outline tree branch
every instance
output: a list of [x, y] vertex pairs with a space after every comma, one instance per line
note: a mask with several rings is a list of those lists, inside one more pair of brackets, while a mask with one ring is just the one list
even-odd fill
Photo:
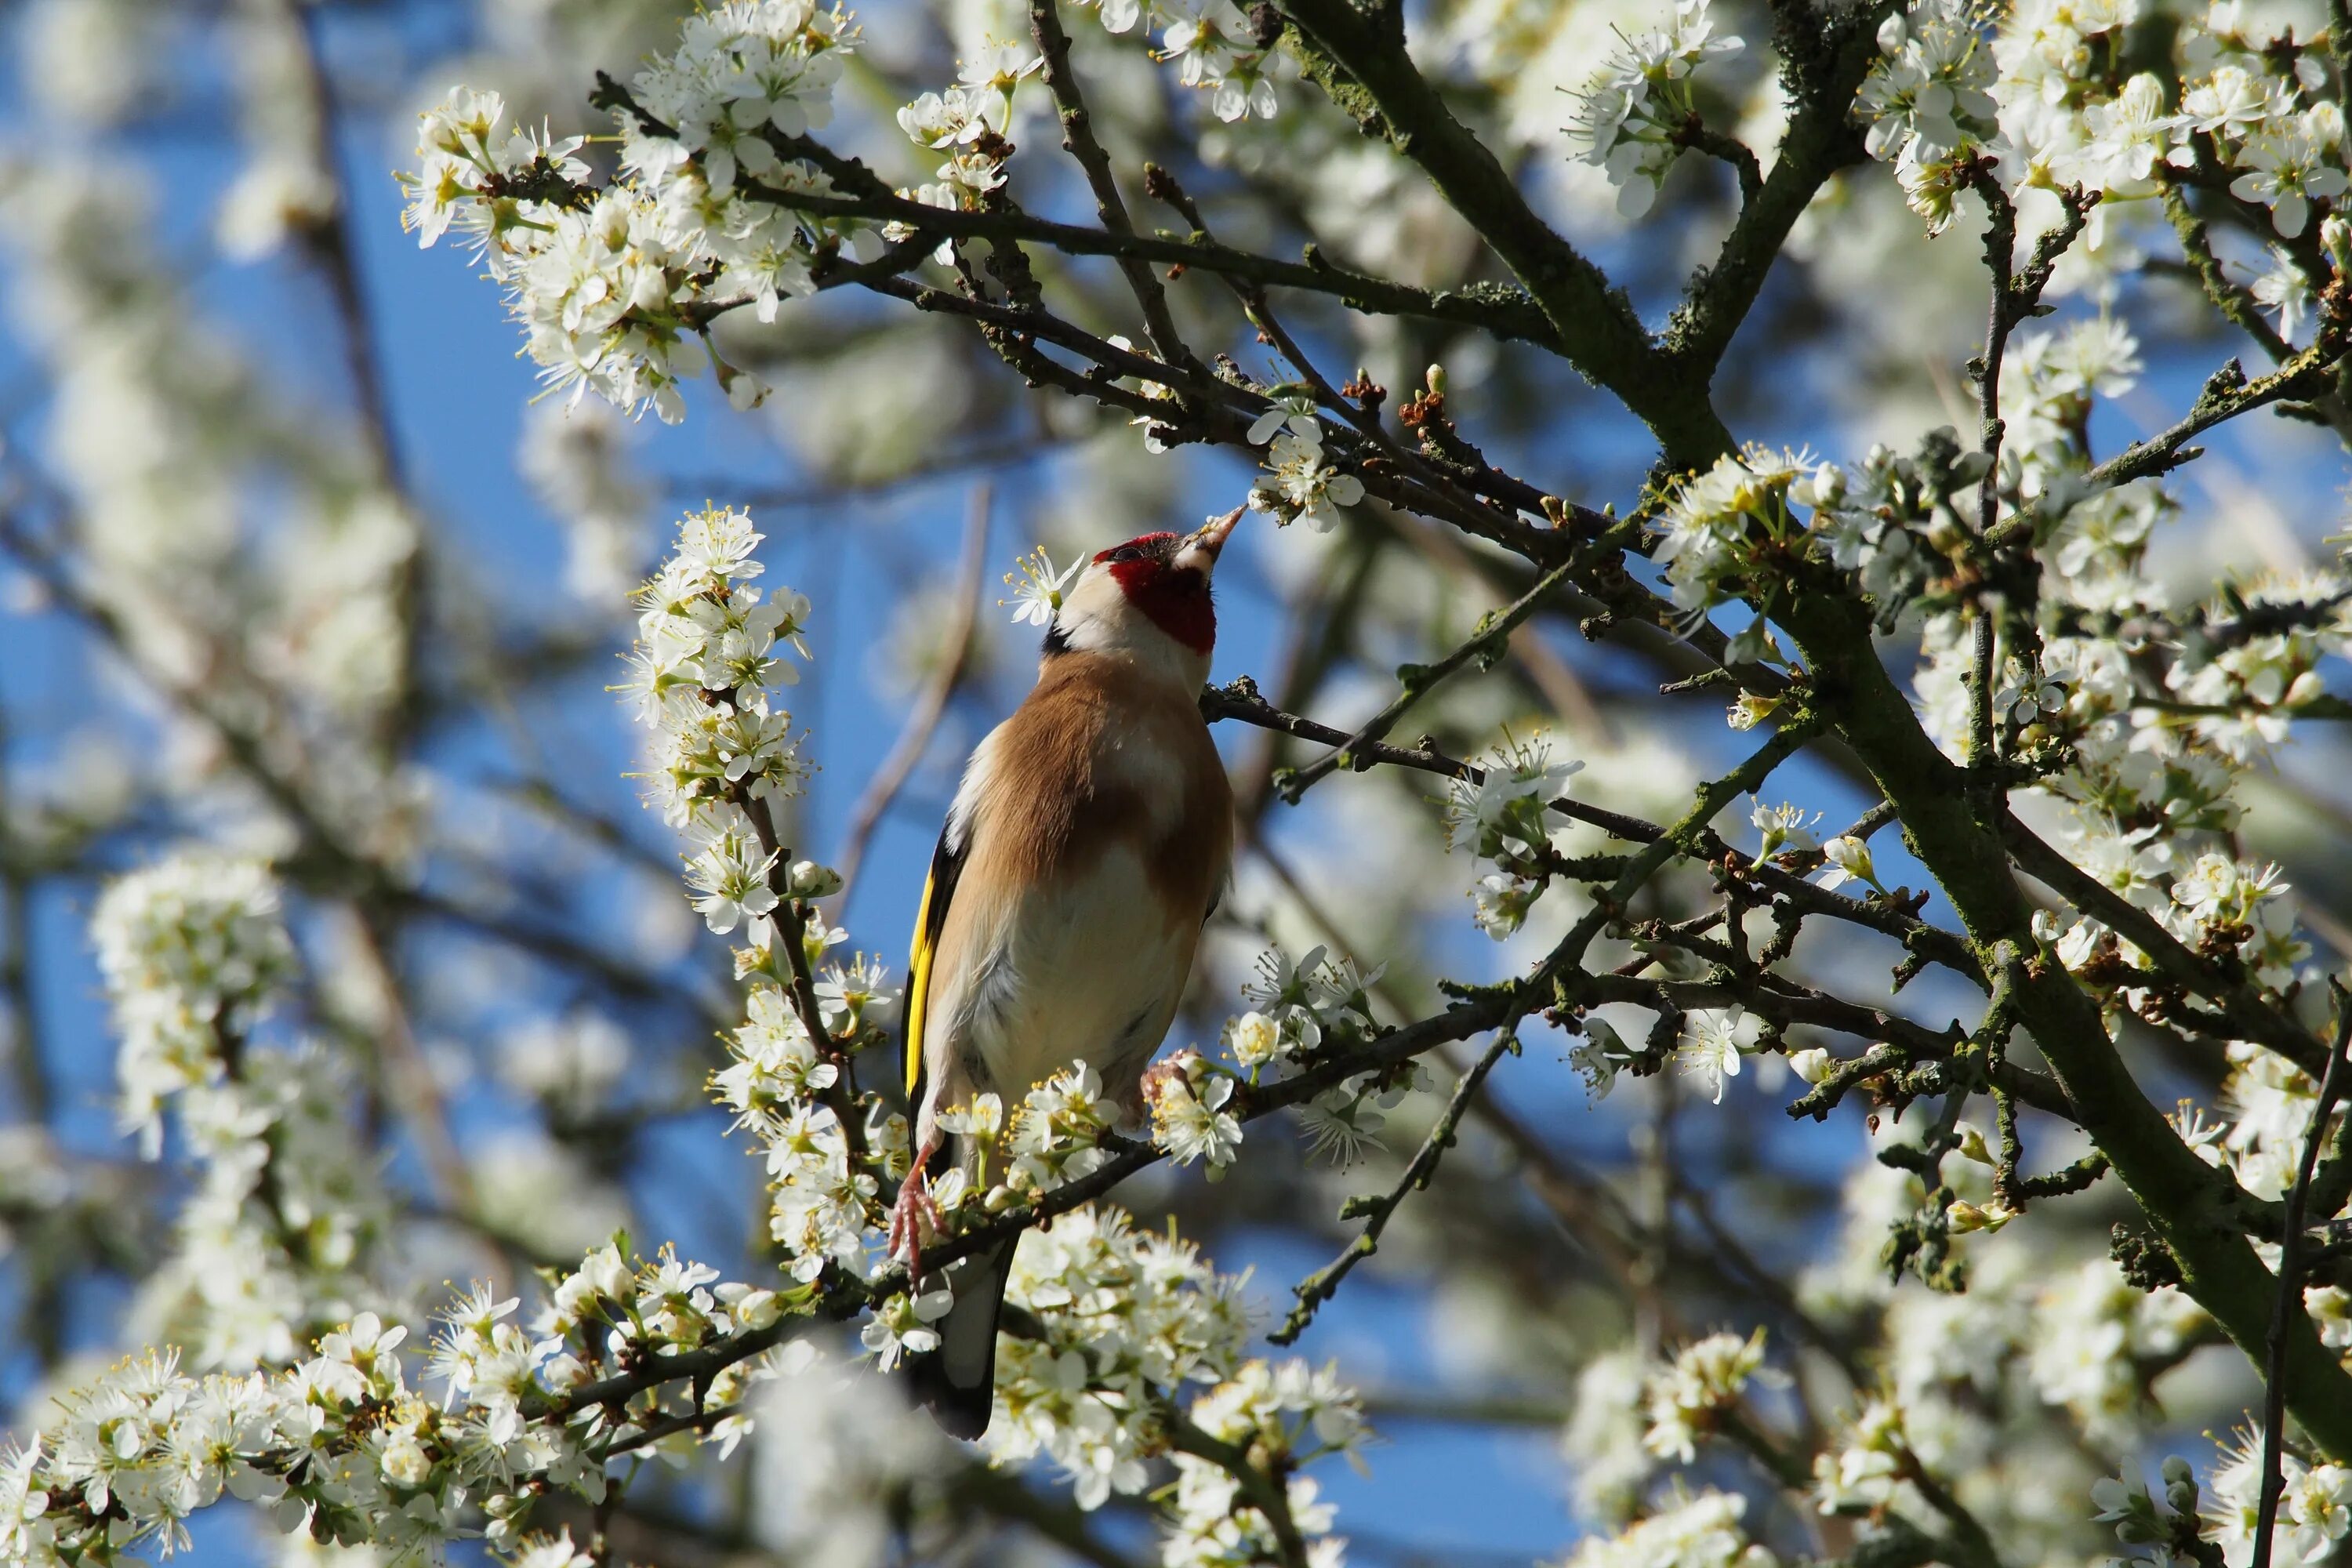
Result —
[[2283, 1484], [2281, 1456], [2284, 1438], [2286, 1362], [2291, 1322], [2303, 1316], [2304, 1220], [2319, 1151], [2332, 1110], [2344, 1089], [2347, 1044], [2352, 1041], [2352, 996], [2338, 981], [2332, 985], [2338, 1020], [2316, 1088], [2316, 1098], [2293, 1186], [2285, 1196], [2285, 1219], [2277, 1273], [2277, 1298], [2264, 1355], [2264, 1404], [2261, 1482], [2252, 1568], [2269, 1568]]
[[819, 216], [904, 223], [929, 236], [1037, 242], [1067, 255], [1120, 258], [1247, 279], [1265, 285], [1327, 295], [1355, 310], [1376, 315], [1426, 319], [1491, 332], [1499, 337], [1552, 346], [1555, 329], [1533, 301], [1513, 290], [1476, 287], [1460, 290], [1430, 290], [1347, 269], [1312, 252], [1307, 263], [1287, 262], [1217, 245], [1160, 236], [1123, 235], [1034, 217], [1017, 209], [966, 211], [924, 205], [887, 193], [847, 196], [772, 187], [746, 182], [747, 194], [780, 205]]
[[[2247, 1241], [2248, 1217], [2229, 1187], [2179, 1138], [2129, 1075], [2107, 1034], [2098, 1005], [2032, 933], [2032, 908], [2008, 868], [2000, 816], [1987, 820], [1959, 770], [1936, 748], [1871, 646], [1869, 616], [1862, 606], [1824, 595], [1795, 595], [1780, 614], [1816, 675], [1816, 698], [1897, 808], [1912, 846], [1952, 900], [1982, 962], [2004, 941], [2027, 954], [2017, 990], [2018, 1015], [2055, 1071], [2082, 1125], [2142, 1206], [2179, 1267], [2182, 1285], [2248, 1355], [2260, 1357], [2268, 1340], [2274, 1281]], [[2339, 1458], [2352, 1459], [2352, 1377], [2336, 1363], [2305, 1314], [2297, 1313], [2285, 1338], [2290, 1405], [2317, 1442]]]
[[873, 832], [927, 751], [954, 694], [970, 668], [979, 602], [984, 582], [992, 487], [984, 479], [974, 486], [969, 506], [962, 558], [952, 591], [955, 609], [946, 630], [945, 650], [887, 758], [854, 809], [836, 868], [843, 884], [833, 903], [836, 919], [847, 909]]
[[1454, 1145], [1462, 1119], [1485, 1079], [1504, 1053], [1518, 1049], [1516, 1036], [1505, 1028], [1471, 1068], [1464, 1073], [1432, 1129], [1393, 1187], [1385, 1196], [1370, 1199], [1351, 1198], [1341, 1207], [1340, 1219], [1365, 1216], [1363, 1231], [1337, 1258], [1293, 1289], [1297, 1302], [1283, 1324], [1268, 1334], [1269, 1342], [1280, 1345], [1293, 1344], [1358, 1264], [1377, 1251], [1380, 1237], [1410, 1193], [1427, 1189], [1444, 1151]]
[[1683, 464], [1702, 463], [1731, 442], [1705, 394], [1661, 373], [1660, 356], [1625, 297], [1599, 268], [1537, 215], [1493, 153], [1458, 121], [1412, 62], [1403, 43], [1401, 8], [1370, 16], [1345, 0], [1278, 0], [1278, 10], [1289, 24], [1283, 38], [1306, 72], [1367, 134], [1380, 136], [1414, 163], [1527, 288], [1553, 325], [1552, 346], [1596, 383], [1611, 390], [1653, 429], [1672, 460]]

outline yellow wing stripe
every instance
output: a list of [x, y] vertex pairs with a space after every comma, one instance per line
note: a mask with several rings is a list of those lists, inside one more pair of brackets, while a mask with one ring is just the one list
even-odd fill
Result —
[[918, 1108], [914, 1102], [921, 1080], [924, 1058], [924, 1032], [928, 1005], [928, 990], [935, 948], [932, 911], [933, 902], [939, 892], [936, 866], [927, 876], [914, 931], [905, 1032], [904, 1081], [911, 1115]]

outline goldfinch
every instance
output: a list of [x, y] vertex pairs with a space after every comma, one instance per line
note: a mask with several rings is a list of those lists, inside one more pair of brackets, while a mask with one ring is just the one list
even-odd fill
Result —
[[[1211, 575], [1241, 509], [1186, 534], [1150, 533], [1096, 554], [1063, 598], [1045, 634], [1037, 682], [1019, 709], [980, 743], [968, 763], [936, 848], [913, 936], [903, 1063], [916, 1151], [892, 1216], [889, 1245], [919, 1273], [919, 1242], [940, 1223], [927, 1184], [960, 1163], [969, 1172], [977, 1152], [939, 1124], [942, 1112], [993, 1092], [1011, 1111], [1030, 1089], [1080, 1061], [1093, 1066], [1108, 1097], [1139, 1121], [1142, 1077], [1179, 1007], [1202, 931], [1228, 876], [1233, 832], [1231, 789], [1198, 706], [1215, 636]], [[910, 1366], [917, 1396], [952, 1436], [978, 1437], [992, 1416], [997, 1317], [1018, 1237], [945, 1270], [954, 1304], [936, 1327], [942, 1343]]]

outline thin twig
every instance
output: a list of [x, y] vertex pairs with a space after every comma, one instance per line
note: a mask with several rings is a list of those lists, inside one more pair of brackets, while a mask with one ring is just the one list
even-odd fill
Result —
[[1519, 600], [1486, 616], [1474, 635], [1433, 665], [1404, 667], [1399, 693], [1338, 747], [1293, 773], [1276, 787], [1286, 800], [1295, 805], [1309, 787], [1336, 770], [1343, 761], [1358, 761], [1360, 748], [1367, 742], [1381, 741], [1421, 698], [1474, 660], [1486, 657], [1555, 592], [1571, 570], [1568, 563], [1548, 572]]
[[1559, 337], [1533, 300], [1517, 290], [1486, 290], [1475, 293], [1424, 289], [1338, 267], [1318, 256], [1311, 262], [1295, 263], [1242, 251], [1159, 236], [1127, 235], [1037, 218], [1015, 209], [971, 211], [929, 207], [883, 191], [853, 196], [763, 185], [747, 181], [740, 186], [750, 197], [819, 216], [901, 222], [937, 237], [1036, 242], [1068, 254], [1123, 258], [1253, 278], [1267, 284], [1337, 297], [1349, 307], [1375, 314], [1417, 317], [1476, 328], [1504, 337], [1555, 346]]
[[[1096, 201], [1097, 216], [1105, 231], [1131, 239], [1136, 235], [1108, 157], [1095, 134], [1080, 84], [1069, 60], [1070, 40], [1059, 19], [1056, 0], [1028, 0], [1031, 26], [1042, 58], [1042, 75], [1056, 103], [1064, 135], [1064, 145], [1080, 165]], [[1148, 262], [1131, 254], [1117, 258], [1118, 265], [1144, 317], [1148, 335], [1159, 355], [1172, 364], [1192, 364], [1195, 359], [1173, 322], [1163, 285]]]
[[2248, 1038], [2273, 1049], [2315, 1077], [2325, 1066], [2321, 1042], [2300, 1023], [2217, 963], [2185, 945], [2156, 919], [2084, 870], [2013, 816], [2004, 814], [2000, 830], [2017, 866], [2142, 950], [2163, 976], [2217, 1005], [2228, 1024]]
[[845, 916], [873, 834], [928, 750], [953, 697], [970, 669], [974, 631], [984, 575], [992, 489], [984, 479], [971, 489], [961, 563], [953, 589], [954, 610], [936, 667], [888, 754], [853, 812], [836, 867], [843, 882], [829, 916], [837, 921]]
[[[1702, 837], [1701, 849], [1709, 859], [1723, 861], [1745, 879], [1805, 912], [1845, 921], [1892, 936], [1917, 954], [1981, 983], [1981, 970], [1964, 941], [1884, 901], [1850, 899], [1769, 862], [1759, 861], [1733, 848], [1709, 829]], [[1355, 741], [1349, 733], [1265, 703], [1253, 680], [1244, 676], [1223, 687], [1206, 688], [1200, 698], [1202, 712], [1212, 721], [1228, 719], [1349, 751], [1363, 763], [1393, 765], [1477, 784], [1485, 778], [1484, 769], [1426, 746], [1409, 750], [1382, 742]], [[1564, 797], [1551, 803], [1554, 809], [1631, 843], [1654, 844], [1668, 830], [1646, 820]], [[1871, 818], [1892, 811], [1883, 805], [1856, 826], [1874, 832]]]
[[779, 840], [768, 803], [754, 801], [739, 784], [730, 796], [752, 826], [756, 841], [767, 862], [766, 881], [777, 902], [770, 917], [775, 945], [783, 951], [789, 973], [784, 988], [814, 1048], [838, 1069], [837, 1076], [818, 1095], [839, 1122], [853, 1171], [866, 1158], [865, 1129], [856, 1097], [853, 1059], [827, 1029], [808, 955], [807, 932], [811, 906], [793, 893], [791, 853]]
[[[1980, 448], [1987, 468], [1978, 483], [1978, 535], [1990, 535], [1998, 521], [2003, 424], [2000, 411], [2000, 383], [2007, 340], [2019, 314], [2013, 310], [2011, 271], [2016, 237], [2016, 210], [1990, 172], [1989, 161], [1979, 160], [1973, 183], [1990, 213], [1982, 249], [1991, 281], [1984, 351], [1971, 369], [1977, 377], [1981, 415]], [[1969, 766], [1980, 772], [1995, 763], [1994, 688], [1995, 635], [1992, 603], [1980, 592], [1972, 597]]]
[[393, 961], [387, 909], [355, 901], [352, 912], [360, 937], [354, 947], [383, 1008], [379, 1027], [374, 1032], [403, 1115], [415, 1135], [440, 1200], [461, 1212], [471, 1213], [478, 1206], [471, 1173], [453, 1136], [438, 1085], [413, 1032], [403, 985]]
[[1268, 1334], [1269, 1342], [1284, 1346], [1295, 1342], [1355, 1267], [1378, 1250], [1379, 1238], [1410, 1193], [1426, 1189], [1445, 1151], [1455, 1143], [1461, 1121], [1483, 1082], [1503, 1054], [1519, 1048], [1516, 1035], [1507, 1028], [1498, 1032], [1494, 1041], [1460, 1079], [1434, 1124], [1392, 1189], [1382, 1197], [1349, 1200], [1339, 1212], [1342, 1221], [1360, 1215], [1367, 1220], [1361, 1233], [1333, 1261], [1295, 1287], [1296, 1304], [1282, 1325]]
[[2344, 1087], [2342, 1079], [2347, 1041], [2352, 1041], [2352, 995], [2338, 981], [2331, 984], [2336, 1005], [2337, 1025], [2317, 1087], [2316, 1098], [2294, 1182], [2286, 1195], [2284, 1225], [2277, 1272], [2277, 1300], [2266, 1344], [2262, 1483], [2252, 1568], [2268, 1568], [2284, 1481], [2282, 1462], [2286, 1345], [2290, 1322], [2301, 1312], [2305, 1210], [2326, 1124]]

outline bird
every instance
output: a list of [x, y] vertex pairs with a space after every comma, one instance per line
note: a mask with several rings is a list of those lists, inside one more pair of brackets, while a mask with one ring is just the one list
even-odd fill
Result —
[[[1180, 1006], [1203, 929], [1221, 898], [1231, 865], [1232, 790], [1198, 703], [1215, 640], [1213, 571], [1244, 509], [1237, 508], [1189, 533], [1150, 532], [1096, 553], [1059, 600], [1045, 631], [1036, 682], [1019, 708], [972, 751], [932, 856], [913, 938], [902, 1047], [913, 1158], [892, 1211], [888, 1245], [919, 1281], [923, 1234], [943, 1228], [928, 1184], [960, 1164], [970, 1173], [978, 1151], [940, 1123], [941, 1113], [992, 1092], [1009, 1108], [1059, 1070], [1086, 1062], [1130, 1121], [1141, 1119], [1143, 1076]], [[992, 1418], [998, 1318], [1018, 1235], [942, 1269], [954, 1301], [936, 1326], [940, 1344], [909, 1361], [913, 1395], [952, 1436], [978, 1438]]]

